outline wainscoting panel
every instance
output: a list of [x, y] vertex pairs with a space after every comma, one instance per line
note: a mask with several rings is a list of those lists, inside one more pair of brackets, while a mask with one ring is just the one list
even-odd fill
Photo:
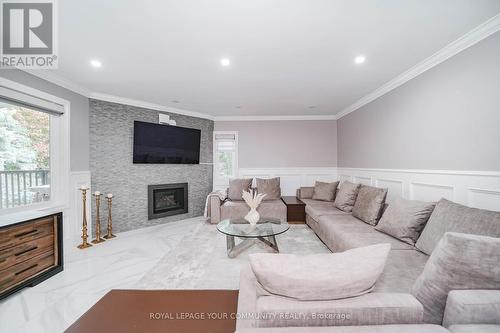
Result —
[[471, 205], [478, 208], [490, 209], [493, 210], [500, 211], [500, 190], [495, 190], [476, 188], [468, 188], [468, 200]]
[[340, 174], [338, 178], [338, 179], [341, 183], [345, 181], [351, 181], [352, 183], [353, 179], [353, 176], [349, 175]]
[[426, 183], [414, 182], [410, 182], [410, 193], [409, 197], [411, 200], [432, 201], [437, 201], [441, 199], [441, 198], [445, 198], [449, 200], [454, 201], [454, 186]]
[[362, 185], [372, 186], [372, 178], [369, 177], [355, 176], [354, 175], [353, 180], [356, 183], [364, 184]]
[[400, 180], [386, 179], [381, 178], [383, 179], [376, 179], [375, 182], [374, 186], [377, 187], [384, 188], [388, 188], [388, 192], [386, 200], [389, 203], [398, 197], [404, 197], [404, 182]]
[[295, 195], [298, 188], [302, 186], [313, 186], [316, 180], [328, 182], [335, 181], [337, 178], [336, 168], [321, 167], [313, 168], [240, 168], [238, 174], [240, 178], [267, 178], [280, 177], [282, 195]]
[[468, 206], [492, 210], [500, 211], [500, 172], [423, 170], [374, 169], [345, 168], [338, 168], [337, 173], [341, 181], [348, 180], [367, 185], [369, 178], [374, 186], [388, 188], [388, 203], [399, 197], [409, 199], [427, 201], [438, 201], [442, 197]]

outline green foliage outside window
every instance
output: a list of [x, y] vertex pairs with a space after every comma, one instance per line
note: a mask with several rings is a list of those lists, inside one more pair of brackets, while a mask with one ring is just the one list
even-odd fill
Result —
[[48, 114], [11, 105], [1, 104], [0, 107], [0, 170], [8, 171], [31, 170], [49, 169], [50, 165], [50, 152], [49, 148], [50, 136], [50, 117]]

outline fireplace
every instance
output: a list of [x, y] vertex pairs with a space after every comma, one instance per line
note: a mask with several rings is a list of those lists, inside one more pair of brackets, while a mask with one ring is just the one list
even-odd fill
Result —
[[186, 213], [188, 212], [188, 183], [178, 183], [174, 184], [148, 185], [148, 220], [169, 216]]

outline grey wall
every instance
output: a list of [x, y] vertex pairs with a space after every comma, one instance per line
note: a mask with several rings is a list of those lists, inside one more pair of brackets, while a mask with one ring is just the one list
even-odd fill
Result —
[[22, 71], [14, 69], [0, 69], [0, 76], [13, 81], [20, 83], [56, 96], [64, 99], [70, 101], [70, 165], [71, 171], [89, 171], [89, 102], [88, 98], [34, 76]]
[[[204, 210], [205, 198], [212, 188], [212, 164], [187, 165], [147, 164], [132, 164], [133, 140], [133, 124], [134, 120], [157, 123], [159, 111], [90, 99], [90, 166], [92, 187], [93, 191], [99, 190], [104, 193], [113, 193], [115, 197], [113, 204], [113, 214], [114, 230], [119, 231], [124, 231], [149, 226], [156, 224], [202, 215]], [[147, 216], [147, 186], [154, 184], [175, 183], [189, 182], [189, 212], [185, 214], [151, 220]], [[212, 153], [213, 121], [175, 114], [170, 114], [177, 122], [178, 126], [201, 129], [202, 136], [201, 143], [200, 163], [212, 163]], [[93, 224], [95, 220], [95, 206], [93, 201], [93, 208]], [[101, 212], [106, 212], [103, 206]]]
[[239, 131], [239, 168], [255, 168], [302, 167], [335, 167], [337, 163], [337, 125], [335, 120], [311, 121], [290, 120], [286, 121], [215, 121], [215, 131]]
[[338, 120], [338, 163], [340, 167], [414, 169], [467, 170], [500, 170], [500, 32], [484, 40], [371, 103]]

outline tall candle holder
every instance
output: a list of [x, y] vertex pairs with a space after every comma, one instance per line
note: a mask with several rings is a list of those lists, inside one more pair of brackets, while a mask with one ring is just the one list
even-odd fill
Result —
[[104, 237], [104, 238], [109, 239], [116, 237], [112, 232], [112, 209], [111, 211], [112, 205], [113, 194], [109, 194], [106, 196], [107, 202], [108, 212], [107, 229], [107, 233]]
[[101, 237], [100, 230], [100, 203], [101, 195], [102, 195], [99, 191], [95, 191], [93, 195], [94, 195], [96, 202], [96, 231], [95, 236], [96, 238], [91, 242], [95, 244], [96, 244], [106, 241]]
[[86, 200], [88, 187], [83, 186], [78, 189], [82, 192], [83, 207], [83, 211], [82, 230], [82, 237], [81, 235], [82, 240], [82, 244], [76, 246], [80, 249], [84, 249], [92, 246], [93, 245], [87, 242], [88, 234], [87, 228], [86, 207]]

